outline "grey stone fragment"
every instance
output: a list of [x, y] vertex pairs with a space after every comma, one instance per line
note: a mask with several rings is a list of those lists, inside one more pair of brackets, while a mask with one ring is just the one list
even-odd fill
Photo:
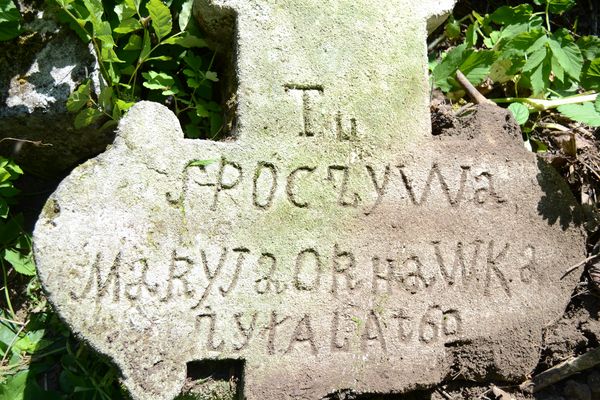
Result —
[[74, 170], [47, 202], [34, 232], [35, 254], [42, 282], [51, 302], [70, 327], [116, 363], [134, 400], [170, 400], [180, 391], [186, 379], [186, 363], [202, 359], [241, 360], [244, 364], [244, 396], [249, 400], [316, 399], [347, 388], [359, 393], [401, 392], [434, 385], [458, 373], [520, 380], [537, 362], [542, 328], [562, 314], [577, 276], [562, 277], [564, 270], [586, 256], [577, 205], [559, 176], [524, 149], [517, 126], [506, 111], [482, 106], [470, 126], [452, 135], [431, 136], [429, 123], [423, 2], [403, 0], [378, 3], [376, 8], [371, 1], [239, 1], [217, 2], [236, 13], [238, 100], [237, 141], [228, 143], [186, 140], [174, 115], [163, 106], [145, 101], [135, 105], [121, 123], [113, 147]]
[[580, 383], [574, 380], [570, 380], [566, 382], [564, 390], [564, 394], [568, 399], [573, 400], [592, 400], [592, 393], [590, 389], [587, 385]]
[[600, 371], [596, 370], [592, 370], [592, 371], [588, 373], [587, 379], [587, 383], [589, 387], [593, 394], [598, 395], [600, 394]]
[[[56, 175], [103, 151], [114, 138], [114, 133], [110, 131], [100, 132], [97, 126], [76, 130], [73, 125], [74, 115], [66, 111], [66, 101], [72, 91], [85, 79], [95, 72], [95, 60], [88, 48], [69, 28], [61, 27], [46, 17], [42, 8], [27, 8], [30, 29], [35, 29], [34, 33], [27, 33], [9, 42], [0, 42], [0, 139], [14, 138], [0, 142], [0, 155], [14, 158], [27, 170], [36, 174], [46, 176]], [[44, 145], [39, 146], [20, 140], [41, 141]]]

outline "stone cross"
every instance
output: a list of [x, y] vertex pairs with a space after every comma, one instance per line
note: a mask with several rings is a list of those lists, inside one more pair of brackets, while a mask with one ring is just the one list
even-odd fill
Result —
[[430, 135], [425, 41], [427, 19], [441, 9], [439, 2], [399, 0], [376, 2], [363, 0], [305, 1], [245, 0], [197, 2], [197, 11], [206, 27], [217, 31], [227, 23], [235, 27], [237, 90], [237, 141], [215, 142], [184, 139], [177, 118], [162, 105], [141, 101], [122, 121], [114, 145], [101, 155], [76, 168], [49, 199], [35, 228], [34, 243], [40, 277], [52, 304], [75, 332], [116, 363], [134, 400], [170, 400], [179, 393], [186, 378], [186, 363], [198, 360], [240, 360], [244, 365], [244, 396], [249, 400], [316, 399], [345, 388], [360, 392], [400, 392], [437, 383], [457, 373], [469, 380], [491, 373], [510, 381], [526, 375], [536, 365], [543, 326], [563, 312], [576, 277], [560, 278], [565, 268], [584, 257], [584, 242], [577, 224], [577, 208], [565, 185], [550, 169], [538, 167], [534, 156], [524, 150], [508, 116], [490, 108], [480, 111], [492, 121], [454, 136], [434, 138]]

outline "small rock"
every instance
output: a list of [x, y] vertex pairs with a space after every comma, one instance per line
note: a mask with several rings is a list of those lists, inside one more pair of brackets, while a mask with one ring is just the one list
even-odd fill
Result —
[[572, 400], [592, 400], [592, 393], [589, 386], [585, 384], [582, 384], [573, 380], [569, 380], [566, 384], [564, 390], [564, 395], [568, 398]]

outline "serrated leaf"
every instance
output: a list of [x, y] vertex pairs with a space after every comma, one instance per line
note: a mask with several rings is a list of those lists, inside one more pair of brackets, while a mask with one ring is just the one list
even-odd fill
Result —
[[552, 71], [555, 75], [555, 76], [559, 81], [564, 82], [564, 70], [561, 64], [555, 56], [553, 55], [551, 59], [551, 65]]
[[467, 78], [473, 85], [479, 85], [488, 75], [492, 65], [496, 59], [496, 52], [489, 50], [484, 50], [480, 51], [474, 51], [462, 62], [459, 68]]
[[125, 2], [115, 5], [114, 10], [115, 13], [120, 21], [123, 21], [127, 19], [131, 18], [136, 15], [137, 11], [132, 3], [133, 2], [126, 1]]
[[157, 37], [160, 41], [169, 34], [172, 30], [172, 20], [170, 11], [168, 7], [163, 4], [161, 0], [150, 0], [146, 6], [151, 18], [152, 26]]
[[[534, 96], [543, 95], [546, 90], [549, 86], [550, 82], [550, 75], [551, 69], [549, 57], [545, 57], [538, 65], [529, 76], [531, 88]], [[545, 49], [541, 49], [545, 51]]]
[[528, 121], [530, 113], [528, 108], [524, 104], [517, 102], [512, 103], [508, 106], [508, 110], [510, 110], [514, 117], [516, 121], [519, 125], [523, 125]]
[[524, 66], [523, 67], [523, 71], [526, 72], [535, 69], [542, 64], [547, 55], [547, 51], [545, 47], [537, 50], [530, 55], [529, 56]]
[[579, 81], [583, 64], [583, 57], [579, 49], [568, 33], [563, 30], [554, 33], [548, 42], [554, 56], [563, 68], [566, 74]]
[[83, 108], [86, 105], [90, 98], [91, 86], [91, 80], [87, 80], [79, 86], [75, 91], [71, 93], [67, 101], [66, 105], [68, 112], [77, 112]]
[[178, 23], [180, 31], [185, 31], [190, 23], [192, 16], [192, 7], [195, 0], [185, 0], [182, 4], [178, 19]]
[[76, 117], [74, 121], [74, 125], [77, 130], [81, 128], [86, 127], [92, 124], [102, 116], [102, 113], [98, 110], [94, 108], [86, 108], [79, 113]]
[[530, 18], [533, 13], [533, 8], [528, 4], [521, 4], [521, 5], [514, 7], [505, 6], [501, 7], [494, 11], [491, 15], [491, 20], [495, 23], [501, 25], [507, 25], [519, 23], [525, 23], [529, 22]]
[[597, 36], [583, 36], [578, 39], [576, 43], [585, 59], [590, 61], [600, 57], [600, 38]]
[[445, 92], [449, 92], [452, 87], [452, 82], [449, 80], [454, 78], [453, 77], [456, 71], [462, 62], [466, 47], [465, 43], [449, 51], [446, 56], [434, 70], [433, 75], [434, 84]]
[[6, 249], [4, 253], [4, 259], [10, 263], [17, 272], [24, 275], [33, 276], [35, 275], [35, 265], [33, 259], [33, 257], [31, 253], [24, 255], [18, 251], [11, 249]]
[[114, 29], [114, 32], [122, 34], [125, 34], [139, 30], [143, 28], [139, 20], [133, 18], [129, 18], [124, 20], [119, 24], [119, 26]]
[[457, 39], [461, 34], [461, 30], [460, 23], [451, 16], [448, 20], [444, 28], [445, 35], [450, 39]]
[[585, 103], [579, 104], [568, 104], [562, 105], [557, 108], [560, 113], [565, 116], [575, 121], [581, 122], [590, 126], [595, 127], [600, 127], [600, 112], [597, 111], [593, 102], [590, 101]]
[[527, 32], [523, 32], [513, 37], [509, 40], [506, 43], [501, 49], [503, 53], [503, 57], [505, 57], [509, 54], [520, 54], [531, 53], [537, 50], [539, 45], [538, 41], [543, 40], [546, 36], [542, 29]]

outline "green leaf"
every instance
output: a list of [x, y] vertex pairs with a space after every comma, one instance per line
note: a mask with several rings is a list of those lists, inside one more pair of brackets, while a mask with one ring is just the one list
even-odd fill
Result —
[[184, 31], [187, 29], [188, 25], [192, 19], [192, 7], [195, 0], [186, 0], [182, 3], [181, 10], [179, 13], [178, 23], [180, 31]]
[[100, 95], [98, 97], [98, 101], [103, 110], [107, 110], [111, 108], [112, 104], [113, 88], [109, 86], [105, 86], [101, 91]]
[[460, 23], [451, 16], [445, 26], [444, 31], [446, 36], [450, 39], [455, 39], [459, 38], [461, 34], [461, 30]]
[[30, 371], [26, 370], [17, 373], [17, 374], [7, 377], [7, 378], [4, 384], [0, 385], [0, 400], [23, 400], [25, 397], [29, 372]]
[[161, 0], [150, 0], [146, 6], [151, 18], [153, 28], [155, 33], [160, 41], [169, 34], [172, 30], [172, 20], [170, 11], [168, 7], [163, 4]]
[[160, 72], [151, 71], [142, 73], [142, 75], [146, 80], [142, 85], [152, 90], [162, 90], [162, 94], [166, 96], [172, 95], [177, 93], [179, 91], [174, 87], [175, 83], [174, 78], [167, 74]]
[[575, 121], [581, 122], [590, 126], [595, 127], [600, 127], [600, 112], [597, 111], [593, 102], [592, 101], [580, 104], [568, 104], [562, 105], [557, 108], [560, 113], [565, 116]]
[[518, 124], [523, 125], [528, 121], [530, 113], [529, 114], [529, 109], [525, 105], [521, 103], [515, 102], [516, 103], [512, 103], [508, 106], [508, 110], [510, 110]]
[[581, 85], [586, 89], [591, 90], [595, 90], [600, 91], [600, 57], [590, 62], [586, 62], [582, 71], [581, 80]]
[[496, 58], [496, 52], [489, 50], [483, 50], [481, 51], [474, 51], [462, 62], [459, 68], [467, 78], [473, 85], [478, 85], [486, 78], [490, 71], [492, 65]]
[[[550, 84], [550, 80], [551, 66], [549, 57], [545, 57], [537, 66], [529, 76], [531, 86], [534, 96], [543, 95]], [[545, 53], [545, 49], [540, 49], [543, 50]]]
[[190, 34], [186, 34], [182, 36], [174, 36], [167, 39], [163, 41], [164, 44], [179, 45], [185, 48], [191, 48], [195, 47], [199, 48], [203, 47], [207, 47], [208, 45], [205, 40], [197, 37]]
[[600, 112], [600, 95], [598, 95], [596, 99], [594, 105], [595, 109], [599, 114]]
[[213, 82], [218, 82], [219, 80], [216, 72], [210, 71], [206, 71], [205, 76], [206, 79]]
[[207, 166], [216, 162], [217, 160], [212, 159], [210, 160], [194, 160], [189, 162], [186, 167], [202, 167]]
[[576, 4], [576, 0], [546, 0], [549, 4], [549, 12], [553, 14], [561, 14], [570, 9]]
[[5, 41], [10, 40], [16, 37], [20, 34], [20, 26], [21, 16], [19, 11], [12, 0], [0, 0], [0, 41]]
[[8, 217], [9, 209], [8, 203], [7, 202], [4, 198], [0, 197], [0, 218], [2, 218], [4, 219]]
[[549, 46], [552, 51], [553, 55], [558, 61], [566, 73], [573, 78], [578, 81], [580, 77], [583, 64], [583, 57], [579, 49], [571, 37], [566, 30], [562, 29], [553, 34], [549, 41]]
[[140, 50], [142, 47], [142, 37], [138, 35], [130, 35], [127, 43], [123, 48], [123, 50], [127, 51]]
[[452, 88], [452, 81], [450, 81], [454, 76], [456, 71], [462, 62], [466, 47], [466, 44], [462, 44], [451, 50], [446, 55], [446, 56], [434, 70], [433, 75], [434, 84], [445, 92], [449, 92]]
[[67, 101], [66, 107], [69, 112], [77, 112], [81, 110], [87, 103], [90, 99], [91, 87], [91, 81], [92, 80], [88, 79], [78, 87], [75, 91], [71, 93]]
[[114, 32], [122, 34], [125, 34], [139, 30], [143, 28], [139, 20], [133, 18], [129, 18], [124, 20], [119, 24], [119, 26], [114, 29]]
[[74, 123], [75, 128], [78, 129], [89, 126], [99, 119], [103, 114], [95, 108], [86, 108], [79, 113], [75, 118]]
[[501, 25], [508, 25], [522, 23], [528, 23], [533, 13], [533, 8], [528, 4], [522, 4], [515, 7], [504, 6], [499, 8], [491, 14], [491, 20], [495, 23]]
[[582, 36], [577, 40], [577, 44], [583, 56], [587, 60], [593, 60], [600, 57], [600, 38], [596, 36]]
[[140, 54], [139, 63], [144, 62], [150, 53], [151, 51], [151, 43], [150, 36], [148, 30], [144, 30], [144, 35], [142, 49]]
[[26, 255], [21, 254], [20, 252], [9, 248], [5, 250], [4, 259], [9, 262], [18, 273], [29, 276], [34, 276], [36, 272], [32, 254], [30, 253]]
[[137, 11], [133, 2], [127, 1], [118, 4], [114, 7], [114, 11], [120, 22], [125, 20], [133, 17], [136, 15]]
[[522, 70], [525, 72], [533, 70], [537, 68], [542, 64], [546, 57], [547, 51], [545, 47], [544, 47], [537, 50], [530, 55], [527, 60]]

